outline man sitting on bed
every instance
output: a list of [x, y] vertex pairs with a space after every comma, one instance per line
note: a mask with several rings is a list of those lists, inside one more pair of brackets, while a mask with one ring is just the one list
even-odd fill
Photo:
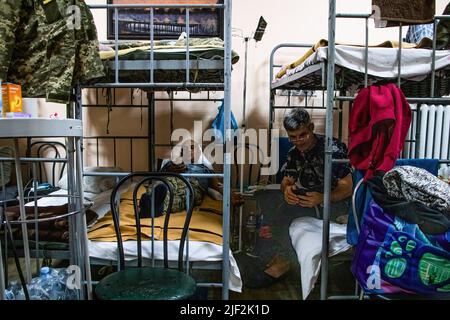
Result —
[[[261, 229], [260, 236], [267, 238], [273, 237], [274, 245], [277, 253], [268, 266], [266, 273], [274, 277], [278, 277], [289, 269], [289, 261], [297, 261], [291, 242], [289, 234], [289, 226], [293, 219], [304, 216], [322, 217], [324, 196], [323, 192], [324, 184], [325, 137], [314, 133], [314, 126], [307, 111], [301, 108], [296, 108], [286, 115], [283, 122], [284, 127], [293, 146], [288, 153], [286, 162], [281, 169], [285, 176], [280, 184], [284, 202], [275, 212], [275, 216], [271, 216], [270, 212], [265, 213], [264, 217], [268, 226]], [[333, 164], [332, 170], [331, 213], [331, 220], [347, 214], [348, 206], [345, 200], [352, 195], [352, 179], [351, 168], [349, 164]], [[337, 139], [333, 139], [332, 152], [333, 159], [347, 159], [347, 146]]]

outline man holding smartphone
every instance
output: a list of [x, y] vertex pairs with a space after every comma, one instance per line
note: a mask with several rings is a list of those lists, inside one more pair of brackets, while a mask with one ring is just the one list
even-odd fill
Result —
[[[285, 116], [283, 124], [288, 134], [289, 139], [294, 145], [288, 153], [286, 162], [282, 169], [284, 173], [284, 177], [281, 184], [281, 190], [287, 203], [291, 205], [296, 205], [306, 208], [313, 208], [323, 203], [324, 170], [325, 150], [325, 137], [314, 133], [314, 124], [311, 122], [309, 114], [305, 109], [298, 108], [293, 110]], [[352, 178], [350, 164], [334, 164], [332, 171], [332, 183], [331, 202], [338, 202], [351, 196], [352, 192]], [[347, 148], [344, 143], [334, 138], [333, 141], [333, 159], [347, 159]]]
[[[289, 232], [289, 225], [296, 217], [309, 216], [319, 218], [323, 217], [325, 144], [325, 137], [314, 133], [314, 125], [311, 121], [309, 113], [304, 108], [295, 108], [284, 117], [283, 125], [293, 146], [288, 153], [286, 162], [281, 170], [284, 174], [281, 186], [283, 202], [275, 208], [269, 204], [260, 204], [262, 208], [266, 208], [266, 212], [263, 212], [266, 226], [261, 228], [260, 237], [268, 239], [272, 238], [275, 254], [265, 272], [273, 277], [277, 278], [289, 270], [289, 263], [296, 261], [296, 255], [291, 243]], [[332, 169], [331, 214], [331, 219], [334, 220], [338, 217], [347, 215], [349, 205], [346, 201], [352, 194], [352, 172], [349, 164], [334, 164]], [[347, 146], [337, 139], [333, 139], [333, 159], [347, 159]]]

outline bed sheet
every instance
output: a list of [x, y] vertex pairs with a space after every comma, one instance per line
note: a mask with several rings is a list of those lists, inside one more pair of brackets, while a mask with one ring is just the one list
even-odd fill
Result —
[[[222, 261], [222, 246], [208, 242], [193, 241], [189, 241], [189, 260], [193, 262], [199, 262], [203, 261], [212, 262], [218, 262]], [[103, 242], [89, 241], [89, 257], [107, 261], [117, 261], [117, 242]], [[242, 282], [238, 266], [234, 257], [230, 250], [230, 275], [229, 282], [230, 290], [241, 292], [242, 288]], [[137, 259], [137, 241], [127, 241], [123, 243], [125, 256], [126, 261], [131, 261]], [[177, 254], [179, 246], [179, 241], [168, 241], [168, 257], [169, 261], [176, 261], [178, 258]], [[154, 258], [158, 260], [163, 260], [163, 248], [162, 241], [154, 241]], [[142, 255], [144, 259], [151, 259], [151, 241], [142, 241]]]
[[[297, 254], [298, 261], [300, 265], [302, 292], [303, 299], [306, 299], [314, 287], [320, 273], [322, 248], [322, 236], [323, 220], [310, 217], [301, 217], [294, 220], [289, 227], [289, 233], [291, 238], [291, 242]], [[329, 252], [329, 257], [337, 255], [350, 249], [351, 247], [346, 240], [346, 234], [347, 224], [339, 224], [331, 222], [330, 225]]]
[[[98, 220], [104, 217], [110, 210], [110, 198], [112, 189], [99, 193], [99, 194], [84, 192], [84, 198], [83, 200], [86, 207], [93, 211], [97, 214], [97, 219], [90, 224], [88, 228], [92, 226]], [[68, 199], [65, 197], [51, 197], [50, 195], [67, 195], [67, 190], [61, 189], [51, 193], [50, 192], [49, 196], [38, 199], [37, 203], [38, 207], [59, 206], [64, 205], [68, 203]], [[25, 206], [34, 206], [34, 201], [25, 204]]]
[[[423, 80], [427, 75], [431, 73], [432, 50], [417, 48], [402, 48], [402, 61], [401, 70], [402, 78], [410, 80], [419, 81]], [[378, 77], [385, 78], [398, 78], [398, 48], [376, 47], [370, 47], [368, 53], [368, 74]], [[335, 59], [336, 65], [355, 71], [365, 73], [365, 48], [359, 46], [337, 45]], [[286, 74], [280, 78], [273, 80], [276, 82], [299, 72], [310, 66], [327, 60], [328, 51], [328, 47], [320, 47], [302, 63], [295, 68], [286, 70]], [[443, 69], [450, 65], [450, 50], [437, 50], [435, 66], [436, 70]]]

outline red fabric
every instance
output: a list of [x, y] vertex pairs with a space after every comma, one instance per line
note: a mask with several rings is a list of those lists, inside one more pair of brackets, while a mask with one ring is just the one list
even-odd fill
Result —
[[367, 170], [364, 177], [364, 180], [370, 179], [376, 171], [381, 171], [386, 172], [392, 169], [403, 147], [404, 143], [411, 121], [411, 109], [402, 91], [394, 84], [389, 84], [380, 86], [370, 86], [361, 90], [356, 97], [350, 116], [349, 123], [349, 158], [351, 163], [356, 169], [363, 170]]

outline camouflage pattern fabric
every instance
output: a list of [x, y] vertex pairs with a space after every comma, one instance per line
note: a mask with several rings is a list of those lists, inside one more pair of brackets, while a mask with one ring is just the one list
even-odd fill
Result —
[[0, 70], [0, 80], [5, 81], [6, 79], [15, 41], [15, 32], [19, 22], [21, 7], [21, 1], [13, 0], [2, 0], [0, 3]]
[[[443, 19], [438, 21], [436, 40], [436, 45], [438, 49], [448, 49], [450, 46], [450, 20]], [[449, 15], [450, 13], [450, 3], [448, 3], [442, 14], [445, 15]]]
[[[171, 213], [178, 212], [182, 211], [186, 209], [187, 186], [181, 179], [174, 177], [167, 177], [166, 180], [170, 185], [173, 191], [174, 197], [172, 206]], [[201, 204], [204, 195], [206, 191], [201, 185], [198, 179], [194, 178], [188, 178], [189, 181], [194, 191], [194, 206], [197, 206]], [[164, 211], [166, 214], [169, 204], [169, 196], [167, 195], [164, 201]]]
[[[44, 97], [50, 102], [69, 103], [72, 99], [72, 88], [78, 83], [84, 83], [94, 81], [104, 76], [104, 68], [99, 56], [97, 34], [92, 15], [87, 5], [81, 0], [52, 0], [52, 8], [44, 10], [40, 0], [7, 0], [0, 2], [0, 36], [8, 39], [0, 47], [0, 63], [2, 67], [0, 77], [7, 81], [22, 85], [22, 92], [24, 97]], [[56, 21], [49, 21], [49, 10], [53, 17], [57, 17]], [[77, 7], [77, 12], [71, 9]]]

